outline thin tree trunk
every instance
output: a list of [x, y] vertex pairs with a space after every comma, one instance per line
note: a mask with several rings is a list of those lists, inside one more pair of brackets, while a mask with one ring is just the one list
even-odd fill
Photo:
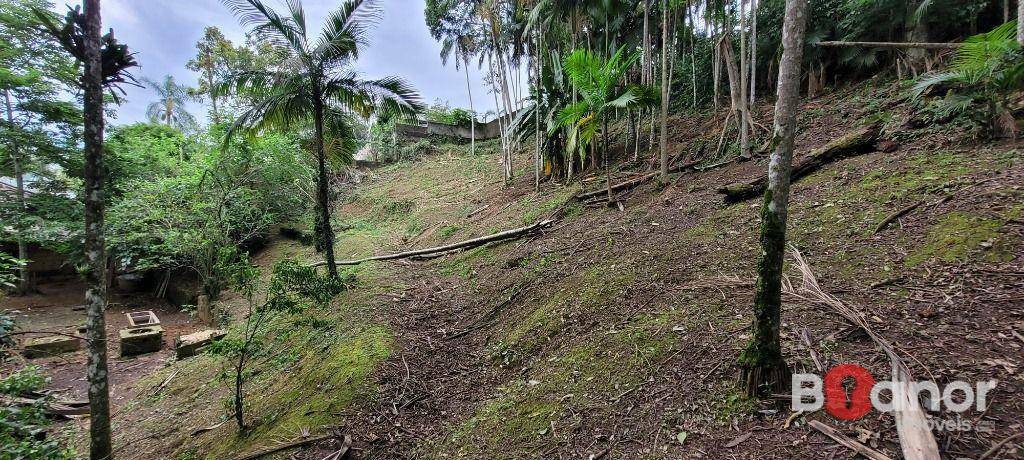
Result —
[[698, 96], [696, 74], [696, 65], [695, 61], [696, 57], [696, 51], [694, 41], [695, 29], [696, 31], [695, 19], [693, 13], [690, 9], [689, 3], [687, 6], [687, 17], [689, 17], [689, 28], [687, 31], [689, 35], [690, 43], [691, 81], [692, 79], [692, 108], [695, 110], [698, 104], [697, 100]]
[[606, 175], [607, 193], [608, 204], [613, 203], [610, 166], [608, 136], [608, 127], [607, 114], [602, 116], [602, 121], [603, 125], [602, 130], [603, 156]]
[[750, 65], [750, 75], [749, 100], [750, 106], [753, 106], [756, 101], [756, 81], [757, 59], [757, 12], [759, 4], [757, 0], [751, 0], [751, 13], [752, 19], [751, 42], [751, 48], [749, 61]]
[[212, 110], [212, 116], [214, 124], [219, 124], [220, 122], [219, 112], [217, 104], [217, 97], [215, 93], [212, 89], [214, 85], [212, 70], [212, 65], [208, 68], [207, 77], [207, 83], [209, 88], [211, 88], [210, 93], [211, 102]]
[[747, 42], [745, 0], [740, 0], [739, 5], [740, 40], [739, 85], [740, 96], [739, 100], [740, 118], [739, 122], [740, 130], [741, 158], [751, 158], [749, 135], [749, 130], [748, 97], [747, 80], [749, 75], [747, 49]]
[[[243, 384], [243, 374], [245, 361], [246, 349], [243, 348], [238, 361], [236, 369], [235, 382], [234, 407], [235, 411], [234, 415], [237, 426], [240, 433], [244, 433], [246, 429], [244, 422], [244, 413]], [[248, 341], [245, 346], [248, 347]]]
[[463, 57], [464, 67], [466, 79], [467, 92], [469, 100], [471, 119], [471, 155], [475, 155], [475, 127], [476, 115], [474, 110], [470, 79], [468, 68], [469, 67], [468, 54], [464, 52]]
[[[713, 46], [712, 48], [713, 72], [713, 90], [714, 108], [717, 113], [719, 109], [721, 70], [721, 60], [720, 46]], [[712, 43], [719, 43], [717, 30], [712, 20], [711, 27], [713, 31], [712, 36]]]
[[1019, 44], [1024, 48], [1024, 0], [1018, 0], [1017, 28], [1017, 39]]
[[789, 385], [789, 370], [782, 356], [780, 338], [781, 291], [791, 167], [799, 99], [799, 86], [808, 0], [787, 0], [783, 28], [783, 53], [780, 65], [774, 128], [772, 142], [775, 146], [769, 165], [769, 183], [761, 210], [760, 256], [758, 266], [751, 341], [740, 357], [741, 379], [747, 394], [756, 397], [766, 397], [774, 393], [782, 393]]
[[[668, 163], [667, 140], [667, 117], [669, 98], [668, 61], [668, 0], [662, 0], [663, 15], [662, 28], [662, 59], [661, 98], [660, 127], [659, 152], [660, 154], [660, 167], [661, 179], [663, 183], [668, 183]], [[609, 202], [611, 199], [611, 193], [609, 184]]]
[[314, 121], [316, 152], [318, 175], [317, 205], [319, 214], [319, 224], [320, 239], [329, 275], [336, 279], [338, 275], [334, 251], [334, 235], [330, 217], [329, 186], [324, 147], [323, 127], [324, 115], [324, 108], [319, 89], [315, 88], [316, 93], [314, 97]]
[[651, 55], [651, 41], [649, 35], [649, 8], [650, 0], [643, 0], [643, 44], [642, 51], [643, 55], [642, 59], [641, 78], [641, 84], [645, 85], [649, 85], [649, 70]]
[[103, 185], [104, 181], [103, 148], [104, 115], [103, 108], [102, 63], [100, 58], [101, 38], [100, 0], [84, 0], [85, 27], [83, 49], [84, 53], [83, 95], [84, 141], [85, 229], [85, 247], [87, 266], [84, 276], [87, 285], [86, 296], [87, 373], [90, 413], [90, 459], [95, 460], [112, 458], [111, 427], [109, 396], [105, 315], [106, 293], [106, 269], [107, 261], [104, 243], [104, 208]]
[[[26, 262], [18, 267], [19, 278], [17, 288], [18, 294], [25, 294], [31, 289], [29, 269], [27, 263], [29, 259], [28, 245], [25, 240], [24, 227], [22, 221], [28, 210], [24, 184], [24, 175], [19, 147], [13, 135], [10, 140], [10, 154], [14, 171], [16, 186], [16, 197], [20, 207], [19, 218], [16, 226], [17, 232], [18, 259]], [[15, 123], [12, 102], [9, 89], [3, 89], [6, 108], [7, 123], [13, 128]]]
[[541, 144], [540, 121], [539, 115], [540, 107], [540, 102], [541, 58], [541, 50], [542, 34], [538, 32], [536, 36], [537, 40], [536, 59], [534, 63], [535, 77], [535, 105], [534, 109], [535, 121], [535, 163], [534, 167], [535, 171], [535, 191], [539, 191], [540, 174], [541, 166]]

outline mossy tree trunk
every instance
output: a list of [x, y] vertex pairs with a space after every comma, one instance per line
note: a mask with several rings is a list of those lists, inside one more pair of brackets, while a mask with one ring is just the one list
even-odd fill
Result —
[[[667, 140], [667, 116], [670, 93], [669, 94], [668, 53], [668, 0], [663, 0], [662, 5], [663, 14], [662, 29], [661, 99], [660, 122], [660, 133], [659, 142], [661, 182], [668, 183], [668, 163]], [[611, 199], [609, 191], [609, 200]]]
[[769, 184], [761, 211], [761, 253], [759, 261], [754, 308], [753, 338], [738, 360], [742, 371], [741, 381], [747, 394], [753, 397], [766, 397], [773, 393], [785, 391], [789, 384], [789, 370], [782, 356], [780, 339], [781, 285], [786, 232], [790, 176], [799, 94], [800, 74], [808, 0], [787, 0], [783, 31], [783, 52], [780, 67], [773, 139], [775, 146], [769, 165]]
[[324, 105], [319, 85], [316, 84], [313, 99], [314, 113], [315, 146], [318, 171], [317, 201], [318, 215], [316, 229], [329, 274], [333, 278], [338, 278], [334, 249], [334, 236], [330, 218], [329, 182], [326, 163], [326, 154], [324, 150]]
[[103, 147], [104, 116], [103, 111], [103, 71], [100, 53], [101, 43], [100, 0], [84, 0], [83, 12], [85, 17], [83, 48], [84, 74], [82, 78], [83, 96], [84, 138], [85, 226], [85, 247], [87, 266], [84, 275], [87, 286], [86, 298], [87, 373], [90, 414], [90, 458], [95, 460], [112, 458], [112, 453], [105, 321], [106, 281], [106, 255], [104, 247], [104, 210], [103, 187], [104, 180]]

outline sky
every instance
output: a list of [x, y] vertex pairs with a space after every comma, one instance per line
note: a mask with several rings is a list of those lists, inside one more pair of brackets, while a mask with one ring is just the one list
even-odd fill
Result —
[[[180, 84], [197, 85], [197, 75], [185, 68], [185, 63], [195, 54], [195, 44], [202, 36], [204, 28], [211, 25], [216, 26], [237, 45], [244, 42], [244, 29], [219, 0], [103, 0], [101, 8], [104, 32], [113, 27], [116, 38], [132, 50], [141, 66], [133, 71], [133, 75], [159, 81], [166, 75], [172, 75]], [[454, 107], [469, 107], [464, 70], [456, 70], [453, 61], [443, 67], [439, 55], [441, 46], [429, 34], [424, 21], [424, 0], [380, 0], [383, 14], [380, 22], [371, 35], [370, 45], [362, 51], [355, 67], [363, 78], [378, 78], [391, 75], [402, 77], [419, 91], [425, 102], [447, 101]], [[119, 107], [114, 124], [123, 124], [146, 120], [146, 107], [156, 99], [151, 90], [126, 86], [127, 103]], [[329, 11], [340, 4], [340, 0], [303, 0], [309, 27], [318, 32]], [[494, 98], [484, 90], [480, 71], [471, 60], [470, 78], [476, 111], [481, 114], [494, 108]], [[199, 120], [205, 120], [207, 108], [200, 104], [192, 104], [189, 111]], [[278, 0], [264, 0], [280, 12], [284, 5]], [[65, 0], [55, 0], [56, 6], [63, 13]]]

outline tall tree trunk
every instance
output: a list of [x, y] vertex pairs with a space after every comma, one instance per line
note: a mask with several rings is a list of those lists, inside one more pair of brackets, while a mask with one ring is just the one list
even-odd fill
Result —
[[540, 105], [541, 55], [541, 50], [542, 34], [537, 31], [536, 36], [537, 41], [536, 48], [536, 60], [534, 64], [535, 81], [534, 85], [535, 97], [534, 115], [535, 127], [535, 156], [534, 160], [535, 178], [535, 191], [539, 191], [540, 174], [542, 157], [541, 150], [540, 117], [539, 119]]
[[172, 125], [173, 112], [174, 102], [169, 97], [165, 99], [165, 118], [167, 127]]
[[721, 47], [717, 45], [719, 42], [717, 29], [712, 18], [710, 27], [712, 31], [712, 43], [717, 44], [712, 46], [712, 57], [713, 67], [712, 71], [713, 75], [713, 90], [714, 108], [717, 113], [719, 108], [721, 71], [721, 55], [720, 51]]
[[1024, 48], [1024, 0], [1018, 0], [1017, 28], [1017, 39], [1019, 44]]
[[642, 54], [643, 52], [641, 63], [641, 84], [646, 85], [650, 84], [649, 70], [651, 55], [651, 42], [649, 34], [649, 18], [650, 0], [643, 0], [643, 27]]
[[[25, 240], [25, 231], [23, 223], [23, 219], [28, 210], [24, 184], [24, 175], [19, 147], [13, 135], [9, 141], [10, 156], [14, 170], [16, 190], [16, 197], [20, 208], [18, 221], [16, 226], [17, 236], [18, 259], [27, 262], [20, 265], [18, 271], [19, 275], [18, 284], [16, 290], [19, 294], [26, 294], [31, 288], [29, 269], [27, 263], [29, 257], [28, 246]], [[8, 124], [13, 128], [15, 124], [13, 106], [9, 89], [3, 89]]]
[[319, 237], [329, 274], [333, 278], [338, 278], [338, 274], [335, 260], [334, 247], [334, 235], [330, 217], [329, 186], [324, 147], [324, 132], [323, 128], [324, 116], [324, 106], [320, 94], [319, 88], [315, 88], [314, 103], [314, 113], [315, 145], [318, 170], [317, 205], [319, 215], [318, 224]]
[[468, 66], [469, 68], [468, 53], [463, 52], [463, 58], [466, 80], [467, 94], [468, 94], [471, 118], [471, 155], [475, 155], [475, 129], [476, 115], [474, 109]]
[[752, 22], [750, 54], [750, 73], [749, 100], [750, 106], [753, 106], [756, 100], [756, 81], [757, 59], [757, 13], [759, 4], [757, 0], [751, 0], [751, 12]]
[[740, 94], [739, 101], [740, 118], [739, 120], [740, 132], [741, 158], [751, 158], [749, 135], [749, 129], [748, 96], [747, 83], [749, 72], [748, 66], [746, 21], [745, 0], [740, 0], [739, 5], [739, 32], [740, 36], [739, 89]]
[[782, 356], [779, 330], [780, 326], [782, 272], [785, 248], [791, 167], [799, 99], [799, 86], [808, 0], [787, 0], [783, 28], [783, 53], [780, 65], [774, 128], [772, 143], [776, 146], [769, 162], [768, 185], [761, 210], [760, 256], [758, 266], [751, 341], [740, 357], [741, 382], [749, 396], [764, 397], [774, 393], [782, 393], [789, 385], [789, 370]]
[[[662, 74], [661, 83], [661, 102], [660, 125], [659, 154], [660, 152], [660, 173], [662, 182], [667, 184], [668, 180], [667, 125], [667, 117], [669, 98], [669, 81], [668, 77], [669, 67], [667, 62], [669, 41], [668, 40], [668, 0], [662, 0], [663, 17], [662, 26], [662, 57], [661, 70]], [[610, 199], [610, 188], [609, 190], [609, 201]]]
[[696, 65], [695, 61], [696, 57], [696, 51], [694, 41], [695, 29], [696, 31], [695, 19], [693, 13], [690, 9], [689, 3], [687, 6], [687, 17], [689, 17], [689, 27], [687, 31], [689, 35], [690, 47], [691, 76], [692, 96], [692, 108], [696, 109], [698, 104], [697, 100], [698, 96], [696, 74]]
[[86, 296], [87, 373], [90, 414], [90, 459], [95, 460], [112, 458], [111, 430], [105, 321], [106, 291], [106, 271], [107, 261], [104, 243], [104, 192], [103, 138], [104, 124], [102, 73], [102, 63], [100, 58], [101, 36], [100, 0], [84, 0], [85, 27], [83, 48], [84, 54], [83, 94], [84, 138], [85, 228], [85, 247], [87, 266], [84, 276], [87, 285]]
[[[929, 42], [929, 32], [923, 19], [914, 21], [914, 16], [918, 8], [923, 0], [908, 1], [905, 19], [905, 42]], [[911, 48], [906, 53], [911, 72], [916, 78], [918, 71], [925, 68], [929, 51], [925, 49]]]

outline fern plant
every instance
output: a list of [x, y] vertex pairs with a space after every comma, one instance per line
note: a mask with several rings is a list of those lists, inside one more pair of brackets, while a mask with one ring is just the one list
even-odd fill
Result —
[[945, 71], [926, 75], [912, 87], [911, 95], [915, 99], [921, 99], [925, 92], [936, 86], [943, 86], [951, 88], [944, 97], [936, 102], [935, 112], [938, 118], [946, 118], [966, 112], [979, 104], [987, 110], [990, 129], [1004, 133], [1012, 137], [1016, 135], [1016, 123], [1008, 107], [1008, 95], [1013, 91], [1024, 87], [1024, 61], [1020, 46], [1016, 40], [1016, 21], [1010, 21], [988, 32], [972, 36], [965, 41]]

